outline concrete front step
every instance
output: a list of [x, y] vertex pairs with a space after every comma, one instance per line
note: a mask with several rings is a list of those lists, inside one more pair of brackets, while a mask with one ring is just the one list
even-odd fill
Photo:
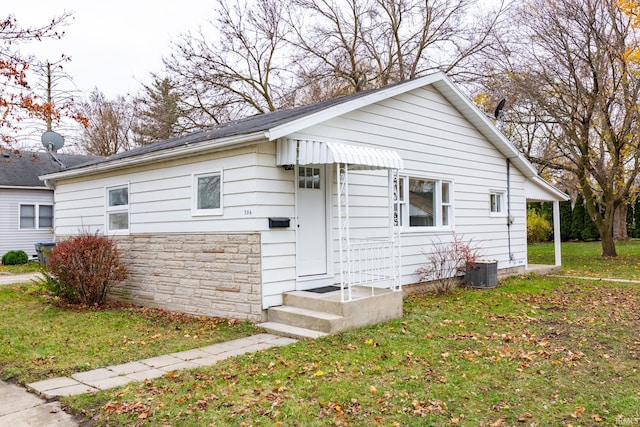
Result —
[[342, 326], [344, 318], [336, 314], [312, 310], [305, 308], [290, 306], [280, 306], [270, 308], [268, 312], [268, 318], [269, 322], [273, 322], [290, 325], [294, 325], [301, 328], [314, 330], [326, 333], [330, 333], [339, 330]]
[[267, 322], [256, 325], [261, 327], [270, 333], [276, 335], [288, 338], [299, 339], [316, 339], [328, 335], [327, 333], [280, 323], [272, 322]]
[[291, 292], [283, 293], [283, 306], [293, 306], [311, 310], [329, 313], [341, 316], [343, 315], [344, 304], [340, 302], [340, 291], [323, 294], [319, 294], [303, 291], [295, 291]]

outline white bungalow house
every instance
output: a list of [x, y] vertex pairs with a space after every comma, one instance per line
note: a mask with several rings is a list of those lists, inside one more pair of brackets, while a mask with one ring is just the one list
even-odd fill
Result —
[[[54, 238], [54, 201], [53, 190], [47, 187], [44, 182], [37, 178], [41, 175], [62, 170], [62, 166], [58, 163], [46, 152], [36, 152], [21, 150], [4, 150], [0, 155], [0, 256], [11, 250], [23, 250], [31, 257], [36, 257], [35, 242], [51, 242]], [[55, 154], [62, 164], [69, 167], [97, 159], [93, 156], [87, 156], [64, 154]]]
[[[454, 232], [481, 245], [483, 257], [497, 260], [500, 274], [524, 272], [527, 266], [526, 200], [554, 201], [564, 200], [566, 196], [538, 177], [535, 170], [481, 111], [468, 100], [443, 73], [437, 73], [414, 80], [303, 107], [254, 116], [199, 132], [141, 147], [87, 166], [72, 168], [41, 177], [56, 183], [55, 200], [57, 238], [74, 235], [82, 229], [113, 235], [130, 269], [130, 278], [113, 293], [117, 299], [189, 313], [232, 317], [255, 321], [284, 322], [329, 331], [401, 316], [401, 287], [418, 282], [416, 271], [433, 241], [448, 241]], [[556, 220], [556, 264], [560, 263], [559, 234]], [[320, 317], [320, 327], [305, 318]]]

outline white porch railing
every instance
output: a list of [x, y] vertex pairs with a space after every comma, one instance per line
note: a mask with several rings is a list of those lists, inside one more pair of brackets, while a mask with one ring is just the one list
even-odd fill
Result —
[[372, 292], [375, 287], [393, 288], [395, 273], [393, 251], [394, 249], [392, 240], [384, 239], [386, 240], [363, 240], [351, 241], [347, 249], [350, 253], [349, 258], [350, 265], [348, 267], [348, 280], [351, 285], [368, 286], [372, 286]]
[[398, 200], [398, 188], [399, 182], [397, 170], [389, 169], [389, 239], [354, 239], [350, 238], [349, 191], [349, 168], [347, 164], [338, 164], [337, 170], [338, 200], [339, 241], [341, 302], [352, 301], [352, 286], [369, 286], [373, 296], [376, 288], [385, 288], [400, 292], [400, 240], [398, 219], [394, 207]]

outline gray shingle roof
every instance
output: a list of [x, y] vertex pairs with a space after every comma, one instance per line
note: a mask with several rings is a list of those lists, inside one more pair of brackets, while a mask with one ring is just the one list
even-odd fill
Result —
[[256, 115], [211, 127], [181, 136], [159, 141], [100, 159], [91, 163], [92, 164], [133, 157], [178, 147], [185, 145], [190, 145], [221, 138], [243, 135], [264, 131], [323, 110], [333, 106], [341, 104], [389, 87], [360, 92], [349, 95], [331, 99], [317, 103], [284, 110], [275, 111]]
[[[46, 152], [34, 152], [19, 150], [6, 150], [1, 153], [0, 158], [0, 187], [4, 186], [19, 187], [41, 187], [46, 188], [44, 183], [37, 177], [49, 173], [58, 172], [62, 169]], [[75, 155], [57, 153], [56, 157], [69, 168], [90, 162], [94, 162], [103, 158], [95, 156]]]

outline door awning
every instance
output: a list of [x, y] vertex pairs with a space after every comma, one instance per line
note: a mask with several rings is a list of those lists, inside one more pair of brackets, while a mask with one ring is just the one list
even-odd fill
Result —
[[338, 143], [306, 140], [283, 139], [277, 141], [277, 165], [333, 164], [342, 163], [354, 166], [357, 169], [403, 169], [403, 160], [396, 151]]

